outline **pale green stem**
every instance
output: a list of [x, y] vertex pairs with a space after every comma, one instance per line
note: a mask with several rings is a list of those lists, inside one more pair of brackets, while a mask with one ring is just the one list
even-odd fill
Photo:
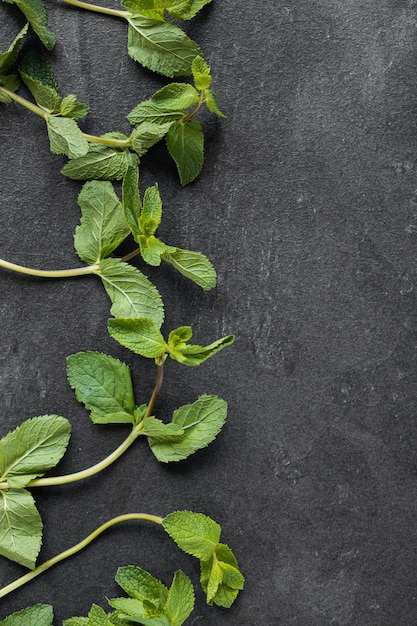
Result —
[[84, 138], [91, 143], [101, 144], [113, 147], [120, 148], [131, 148], [131, 142], [130, 138], [124, 139], [117, 139], [109, 137], [103, 137], [92, 135], [85, 133], [83, 133]]
[[64, 270], [42, 270], [25, 267], [0, 259], [0, 267], [20, 273], [45, 278], [64, 278], [92, 274], [99, 271], [99, 265], [94, 265]]
[[104, 7], [84, 2], [80, 0], [63, 0], [65, 3], [84, 9], [104, 14], [127, 19], [131, 14], [130, 12], [117, 10]]
[[[135, 425], [126, 439], [113, 452], [98, 463], [86, 469], [70, 474], [59, 476], [54, 476], [35, 479], [32, 480], [25, 486], [30, 487], [38, 487], [53, 486], [72, 483], [92, 476], [102, 471], [113, 463], [124, 454], [124, 453], [143, 432], [144, 424], [144, 420], [152, 414], [153, 410], [163, 382], [163, 363], [158, 365], [155, 385], [144, 416], [141, 422]], [[12, 488], [7, 481], [0, 482], [0, 491]]]
[[35, 104], [22, 97], [15, 93], [10, 91], [4, 87], [0, 86], [0, 91], [7, 95], [10, 98], [32, 112], [41, 117], [46, 121], [50, 115], [48, 112], [39, 107]]
[[31, 571], [7, 585], [0, 590], [0, 599], [27, 583], [56, 564], [75, 554], [83, 549], [107, 529], [121, 522], [133, 520], [143, 520], [152, 522], [158, 524], [162, 524], [163, 518], [154, 515], [142, 513], [126, 514], [113, 518], [102, 525], [80, 542], [74, 546], [52, 558], [46, 561]]
[[204, 102], [204, 99], [205, 95], [204, 91], [200, 91], [200, 97], [199, 101], [193, 110], [188, 113], [183, 119], [184, 120], [181, 121], [186, 122], [192, 119], [198, 112], [201, 108]]

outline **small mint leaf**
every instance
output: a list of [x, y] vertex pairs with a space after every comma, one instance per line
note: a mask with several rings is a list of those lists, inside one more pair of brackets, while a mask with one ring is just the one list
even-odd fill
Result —
[[47, 128], [50, 144], [51, 151], [56, 154], [64, 154], [74, 159], [85, 156], [89, 149], [89, 145], [81, 131], [74, 120], [69, 118], [57, 117], [49, 116], [47, 120]]
[[220, 540], [221, 528], [214, 520], [203, 514], [183, 510], [168, 514], [163, 520], [162, 525], [168, 534], [183, 551], [194, 556], [199, 559], [205, 560], [209, 560], [212, 556]]
[[7, 51], [0, 53], [0, 75], [5, 73], [11, 68], [17, 57], [20, 49], [21, 43], [23, 39], [27, 33], [28, 29], [28, 24], [26, 24], [20, 31], [13, 41], [9, 47]]
[[188, 184], [197, 178], [201, 171], [203, 165], [204, 153], [204, 136], [202, 132], [200, 123], [195, 118], [185, 122], [180, 121], [173, 124], [167, 134], [166, 141], [169, 153], [176, 163], [182, 186]]
[[175, 19], [180, 20], [189, 20], [193, 18], [202, 8], [211, 2], [211, 0], [173, 0], [169, 5], [167, 9], [170, 15], [172, 15]]
[[48, 29], [48, 19], [46, 6], [44, 0], [7, 0], [9, 3], [14, 4], [20, 9], [43, 44], [48, 50], [53, 50], [56, 40], [55, 34]]
[[21, 610], [10, 615], [0, 622], [0, 626], [52, 626], [53, 620], [53, 608], [51, 605], [43, 604], [36, 604]]
[[208, 89], [206, 92], [205, 103], [208, 110], [216, 115], [221, 118], [225, 119], [226, 115], [221, 111], [218, 104], [218, 100], [216, 94], [212, 90]]
[[168, 617], [170, 626], [181, 626], [185, 622], [192, 612], [194, 608], [194, 603], [195, 599], [193, 586], [190, 580], [183, 571], [179, 570], [174, 575], [173, 581], [168, 593], [167, 601], [164, 610], [165, 615]]
[[206, 346], [202, 346], [185, 344], [173, 344], [168, 342], [168, 349], [171, 358], [179, 362], [189, 366], [195, 366], [199, 365], [222, 349], [230, 345], [234, 342], [234, 335], [228, 335]]
[[216, 286], [217, 278], [215, 269], [209, 259], [202, 253], [171, 247], [169, 250], [167, 249], [162, 256], [163, 260], [169, 263], [182, 274], [200, 286], [205, 290], [210, 290]]
[[139, 159], [136, 155], [127, 150], [119, 150], [108, 146], [96, 144], [90, 144], [87, 153], [77, 158], [73, 158], [62, 168], [61, 173], [71, 179], [76, 180], [121, 180], [124, 176], [129, 166], [138, 167]]
[[147, 602], [153, 606], [157, 610], [162, 611], [168, 597], [168, 590], [164, 584], [141, 568], [130, 565], [118, 569], [115, 579], [118, 585], [132, 598], [142, 602]]
[[139, 225], [139, 220], [142, 207], [139, 191], [139, 171], [138, 167], [129, 166], [127, 169], [123, 178], [122, 189], [122, 201], [126, 223], [127, 223], [136, 242], [141, 234], [142, 234]]
[[37, 557], [41, 546], [42, 536], [42, 521], [31, 494], [26, 489], [9, 489], [0, 491], [0, 555], [31, 569], [35, 567]]
[[192, 71], [195, 87], [200, 91], [208, 89], [210, 87], [212, 79], [211, 78], [210, 68], [205, 61], [202, 56], [198, 56], [193, 60], [192, 67]]
[[83, 118], [87, 114], [89, 110], [89, 106], [83, 103], [77, 101], [76, 95], [70, 94], [63, 98], [60, 107], [59, 112], [60, 116], [65, 117], [69, 117], [76, 120]]

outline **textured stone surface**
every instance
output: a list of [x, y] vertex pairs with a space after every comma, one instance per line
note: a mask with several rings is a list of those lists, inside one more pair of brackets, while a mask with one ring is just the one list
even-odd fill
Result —
[[[192, 624], [243, 626], [387, 626], [417, 623], [417, 466], [416, 377], [417, 109], [416, 50], [417, 1], [411, 0], [299, 0], [231, 3], [217, 0], [186, 28], [200, 43], [213, 69], [214, 85], [228, 120], [219, 122], [206, 117], [206, 163], [199, 181], [181, 190], [172, 165], [161, 147], [143, 161], [142, 186], [159, 181], [165, 208], [164, 234], [172, 243], [206, 252], [217, 268], [220, 280], [215, 292], [206, 294], [165, 270], [150, 272], [166, 299], [167, 325], [192, 324], [200, 342], [234, 331], [237, 344], [195, 371], [169, 365], [159, 407], [164, 414], [204, 392], [217, 393], [229, 401], [229, 421], [216, 443], [193, 459], [174, 467], [159, 467], [141, 444], [101, 477], [79, 485], [37, 493], [46, 526], [42, 560], [73, 544], [106, 518], [127, 511], [142, 510], [162, 514], [184, 507], [208, 513], [223, 525], [224, 539], [234, 548], [247, 579], [246, 589], [230, 612], [205, 607], [200, 593]], [[99, 459], [123, 438], [124, 428], [93, 427], [65, 382], [65, 356], [78, 350], [97, 349], [119, 356], [133, 366], [137, 394], [147, 400], [154, 377], [149, 365], [118, 347], [106, 334], [107, 299], [93, 277], [65, 282], [44, 282], [1, 273], [0, 352], [1, 432], [5, 432], [27, 417], [48, 412], [64, 413], [73, 423], [72, 451], [59, 469], [71, 472]], [[75, 202], [81, 186], [58, 175], [64, 160], [49, 153], [42, 121], [15, 106], [0, 109], [0, 257], [31, 266], [56, 268], [76, 265], [71, 236], [80, 216]], [[88, 132], [127, 131], [126, 112], [164, 83], [126, 57], [124, 22], [88, 14], [57, 4], [50, 5], [50, 22], [60, 42], [51, 58], [62, 93], [74, 92], [92, 108], [83, 128]], [[117, 593], [113, 578], [118, 565], [139, 564], [167, 582], [180, 566], [197, 580], [197, 565], [176, 550], [157, 528], [132, 525], [112, 530], [89, 549], [2, 602], [2, 616], [33, 602], [53, 602], [58, 620], [87, 612], [91, 604]], [[0, 49], [7, 48], [22, 21], [11, 5], [0, 5]], [[7, 582], [22, 573], [18, 566], [1, 562], [0, 579]]]

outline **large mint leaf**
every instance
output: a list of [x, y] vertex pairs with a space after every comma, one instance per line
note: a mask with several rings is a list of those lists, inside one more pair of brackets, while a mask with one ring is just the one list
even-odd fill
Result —
[[48, 50], [52, 50], [55, 44], [56, 40], [55, 34], [48, 29], [48, 21], [46, 5], [43, 0], [6, 0], [9, 2], [16, 5], [22, 12], [41, 41]]
[[171, 424], [175, 425], [184, 432], [181, 437], [172, 438], [159, 436], [148, 436], [148, 441], [152, 451], [159, 462], [174, 462], [182, 460], [199, 450], [209, 445], [216, 437], [224, 425], [227, 414], [227, 402], [214, 395], [203, 395], [194, 403], [182, 406], [174, 412]]
[[110, 255], [123, 241], [131, 232], [125, 221], [123, 207], [118, 198], [111, 183], [107, 181], [91, 181], [84, 184], [78, 198], [78, 202], [82, 213], [80, 225], [75, 228], [74, 244], [77, 253], [82, 260], [88, 264], [93, 264]]
[[114, 317], [127, 318], [150, 318], [159, 329], [162, 324], [164, 316], [163, 302], [155, 286], [137, 269], [117, 259], [105, 259], [100, 262], [99, 274], [112, 303], [111, 313]]
[[11, 489], [0, 492], [0, 555], [31, 569], [35, 567], [37, 557], [41, 546], [42, 536], [42, 522], [31, 494], [24, 489]]
[[183, 110], [191, 107], [199, 101], [199, 93], [191, 84], [185, 83], [170, 83], [159, 90], [152, 96], [151, 100], [159, 107], [168, 112], [183, 111]]
[[164, 354], [167, 349], [167, 345], [159, 329], [151, 319], [145, 318], [125, 319], [117, 318], [108, 320], [108, 331], [111, 336], [122, 345], [135, 353], [148, 358], [156, 358]]
[[71, 159], [62, 169], [61, 173], [71, 179], [76, 180], [121, 180], [125, 174], [128, 167], [133, 166], [137, 167], [139, 162], [138, 156], [132, 153], [128, 150], [120, 150], [108, 146], [96, 144], [91, 144], [87, 153], [80, 157]]
[[29, 419], [0, 440], [0, 481], [7, 480], [11, 486], [23, 487], [32, 479], [42, 475], [56, 465], [65, 453], [70, 436], [71, 428], [67, 419], [57, 415], [44, 415]]
[[69, 118], [49, 116], [47, 120], [47, 127], [51, 151], [56, 154], [64, 154], [75, 159], [81, 157], [87, 153], [89, 149], [89, 145], [82, 132], [77, 125], [76, 121]]
[[21, 30], [15, 38], [10, 46], [7, 51], [0, 53], [0, 74], [7, 72], [16, 60], [20, 47], [22, 41], [28, 30], [28, 25], [26, 24]]
[[10, 615], [0, 622], [0, 626], [52, 626], [53, 620], [53, 608], [51, 605], [41, 604], [37, 604], [23, 609]]
[[191, 74], [191, 66], [193, 59], [201, 53], [198, 45], [185, 34], [180, 28], [169, 22], [149, 18], [138, 15], [131, 15], [127, 18], [128, 24], [128, 53], [132, 58], [151, 70], [169, 77]]
[[[170, 124], [184, 117], [184, 112], [180, 110], [178, 111], [166, 111], [164, 107], [157, 104], [151, 98], [138, 104], [127, 116], [128, 121], [134, 126], [138, 127], [138, 126], [146, 123], [162, 125]], [[164, 129], [164, 135], [165, 133], [165, 127]]]
[[135, 423], [134, 413], [135, 405], [130, 370], [126, 364], [108, 355], [97, 352], [89, 351], [70, 355], [67, 359], [67, 375], [70, 386], [75, 390], [77, 400], [83, 403], [87, 409], [91, 411], [90, 417], [93, 422], [98, 424], [113, 423]]
[[172, 125], [167, 134], [166, 141], [169, 152], [176, 164], [180, 178], [181, 185], [185, 185], [193, 181], [200, 173], [202, 168], [204, 156], [204, 136], [199, 121], [192, 119], [186, 122], [180, 121]]
[[220, 525], [206, 515], [189, 511], [184, 510], [171, 513], [164, 518], [162, 523], [164, 528], [169, 535], [183, 551], [196, 557], [203, 560], [207, 560], [211, 558], [220, 540], [221, 533], [221, 529]]
[[202, 253], [171, 247], [162, 254], [162, 258], [171, 264], [182, 274], [200, 286], [205, 290], [209, 290], [215, 287], [217, 279], [216, 272], [213, 266], [207, 257]]
[[62, 99], [59, 93], [58, 87], [55, 81], [52, 70], [49, 64], [43, 56], [34, 51], [29, 51], [24, 57], [19, 67], [20, 74], [27, 87], [28, 87], [39, 106], [48, 111], [58, 113], [61, 105]]

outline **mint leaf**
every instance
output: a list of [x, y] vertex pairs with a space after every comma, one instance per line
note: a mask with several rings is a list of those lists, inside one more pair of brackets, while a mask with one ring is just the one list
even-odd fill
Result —
[[214, 604], [226, 608], [230, 608], [237, 596], [239, 591], [244, 588], [244, 578], [239, 569], [238, 563], [231, 549], [225, 544], [219, 543], [212, 556], [209, 560], [200, 562], [201, 572], [200, 580], [203, 588], [207, 595], [207, 603]]
[[179, 570], [174, 574], [173, 581], [168, 593], [168, 596], [164, 611], [169, 620], [169, 626], [181, 626], [186, 620], [192, 612], [194, 608], [194, 591], [193, 586], [189, 578], [185, 575], [183, 571]]
[[193, 86], [187, 83], [170, 83], [156, 92], [151, 98], [152, 102], [162, 109], [168, 112], [174, 112], [183, 110], [191, 107], [199, 101], [199, 93]]
[[[149, 99], [138, 104], [127, 116], [127, 118], [131, 125], [138, 127], [143, 124], [155, 124], [164, 126], [183, 118], [185, 112], [181, 111], [166, 111], [163, 106], [160, 106], [151, 99]], [[167, 132], [169, 127], [165, 127]], [[166, 133], [164, 127], [164, 136]]]
[[97, 605], [93, 604], [89, 612], [88, 617], [88, 626], [112, 626], [112, 623], [106, 613], [102, 608]]
[[137, 167], [129, 166], [127, 169], [123, 179], [122, 188], [122, 202], [124, 211], [125, 219], [136, 241], [141, 232], [139, 225], [139, 220], [142, 207], [139, 191], [139, 171]]
[[210, 68], [202, 57], [198, 56], [193, 60], [192, 67], [192, 71], [194, 82], [196, 89], [201, 90], [205, 90], [209, 88], [211, 84], [211, 77]]
[[168, 596], [168, 590], [164, 584], [141, 568], [130, 565], [118, 569], [115, 579], [118, 584], [130, 597], [143, 603], [147, 603], [154, 607], [155, 610], [161, 611], [167, 600]]
[[164, 423], [160, 420], [151, 416], [144, 419], [143, 434], [153, 439], [157, 439], [159, 441], [180, 441], [184, 434], [184, 430], [176, 424], [171, 423], [167, 424]]
[[71, 179], [76, 180], [121, 180], [125, 174], [129, 166], [138, 166], [139, 160], [137, 156], [128, 150], [119, 150], [108, 146], [96, 144], [90, 144], [89, 148], [87, 153], [77, 158], [73, 158], [62, 168], [61, 173]]
[[77, 158], [81, 157], [87, 153], [89, 149], [89, 145], [75, 121], [75, 120], [68, 118], [50, 116], [47, 120], [47, 127], [51, 151], [56, 154], [64, 154], [72, 158]]
[[173, 124], [167, 134], [166, 140], [169, 153], [174, 160], [176, 164], [180, 178], [181, 185], [185, 185], [193, 181], [200, 173], [202, 168], [204, 155], [204, 136], [202, 132], [200, 123], [196, 119], [192, 119], [186, 122], [180, 121]]
[[147, 122], [140, 123], [131, 135], [132, 149], [140, 156], [144, 155], [150, 148], [161, 140], [167, 133], [173, 121], [169, 121], [165, 123]]
[[3, 74], [8, 71], [15, 61], [18, 55], [21, 44], [23, 39], [27, 33], [28, 29], [28, 24], [26, 24], [20, 31], [11, 44], [6, 52], [0, 53], [0, 74]]
[[180, 20], [189, 20], [193, 18], [202, 8], [211, 2], [211, 0], [173, 0], [170, 5], [167, 9], [170, 15], [172, 15], [175, 19]]
[[[3, 76], [0, 75], [0, 85], [12, 92], [16, 92], [20, 86], [19, 78], [15, 75], [11, 75]], [[12, 98], [3, 92], [0, 92], [0, 103], [8, 104], [12, 102]]]
[[167, 345], [159, 329], [151, 319], [144, 318], [132, 319], [123, 319], [117, 318], [108, 320], [108, 331], [111, 336], [122, 345], [135, 353], [148, 358], [156, 358], [164, 354], [167, 348]]
[[90, 418], [95, 424], [122, 423], [136, 423], [134, 415], [135, 403], [129, 366], [120, 361], [103, 353], [89, 351], [67, 356], [67, 375], [70, 386], [75, 390], [77, 400], [85, 405], [87, 409], [91, 411]]
[[105, 259], [100, 262], [100, 269], [98, 273], [112, 302], [111, 314], [115, 317], [126, 318], [150, 318], [158, 328], [162, 325], [164, 315], [163, 302], [155, 286], [137, 269], [128, 264], [117, 259]]
[[65, 97], [62, 100], [59, 111], [60, 116], [65, 117], [69, 117], [76, 120], [83, 118], [87, 114], [89, 110], [89, 106], [83, 103], [77, 101], [77, 97], [73, 94], [70, 94]]
[[0, 555], [18, 563], [30, 569], [34, 568], [41, 545], [42, 535], [42, 522], [31, 495], [26, 489], [11, 489], [0, 492]]
[[216, 115], [221, 118], [226, 118], [226, 115], [222, 113], [222, 112], [219, 107], [217, 97], [215, 93], [211, 90], [209, 88], [206, 92], [205, 101], [206, 106], [208, 110]]
[[174, 412], [171, 424], [176, 426], [183, 431], [183, 435], [174, 439], [166, 437], [164, 438], [157, 434], [153, 435], [145, 432], [148, 437], [148, 442], [153, 453], [159, 462], [176, 462], [187, 458], [192, 454], [210, 444], [216, 437], [224, 425], [227, 414], [227, 402], [214, 395], [202, 395], [195, 403], [182, 406]]
[[149, 18], [138, 15], [131, 15], [127, 18], [128, 24], [128, 53], [132, 58], [151, 70], [169, 77], [191, 74], [191, 62], [200, 52], [198, 45], [187, 36], [180, 28], [169, 22]]
[[0, 622], [0, 626], [52, 626], [53, 620], [53, 608], [51, 605], [41, 604], [37, 604], [23, 609], [10, 615]]
[[73, 617], [67, 619], [62, 622], [63, 626], [88, 626], [88, 617]]
[[57, 415], [44, 415], [36, 417], [27, 420], [0, 440], [0, 481], [8, 481], [12, 487], [23, 487], [32, 479], [42, 475], [56, 465], [65, 453], [70, 437], [71, 428], [67, 419]]
[[153, 236], [148, 237], [140, 235], [138, 238], [138, 242], [140, 246], [140, 252], [142, 257], [147, 264], [154, 266], [159, 266], [161, 263], [161, 259], [167, 248], [167, 246], [157, 238]]
[[60, 109], [62, 98], [59, 93], [58, 87], [55, 81], [52, 70], [49, 64], [43, 56], [34, 51], [29, 51], [23, 58], [19, 68], [20, 75], [40, 107], [52, 113], [58, 113]]
[[77, 253], [82, 260], [88, 264], [95, 264], [101, 259], [108, 257], [124, 240], [131, 232], [125, 221], [123, 207], [118, 198], [111, 183], [107, 181], [91, 181], [84, 184], [78, 198], [78, 202], [82, 213], [80, 225], [75, 228], [74, 244]]
[[171, 264], [182, 274], [206, 290], [214, 288], [216, 284], [216, 272], [213, 266], [207, 257], [201, 253], [172, 247], [168, 250], [166, 249], [162, 256], [163, 260]]
[[234, 342], [234, 335], [228, 335], [204, 347], [196, 345], [181, 343], [177, 341], [177, 336], [171, 333], [168, 339], [168, 350], [171, 358], [179, 362], [189, 366], [195, 366], [199, 365], [212, 356], [220, 350], [230, 345]]
[[56, 42], [56, 38], [53, 32], [49, 30], [47, 12], [45, 4], [43, 0], [7, 0], [9, 3], [14, 4], [20, 9], [41, 41], [48, 50], [52, 50]]
[[147, 236], [154, 235], [162, 219], [162, 203], [159, 192], [158, 186], [156, 183], [155, 185], [146, 189], [143, 200], [143, 205], [140, 217], [139, 223], [142, 233]]
[[194, 556], [199, 559], [205, 560], [209, 560], [212, 556], [219, 542], [221, 533], [221, 527], [214, 520], [202, 514], [183, 510], [168, 514], [163, 520], [162, 525], [168, 534], [183, 551]]

